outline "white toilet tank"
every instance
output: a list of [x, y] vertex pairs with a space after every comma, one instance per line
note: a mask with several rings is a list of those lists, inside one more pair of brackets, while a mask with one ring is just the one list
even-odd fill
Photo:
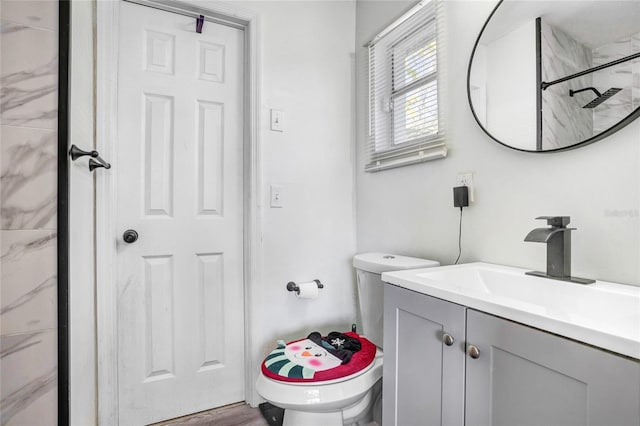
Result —
[[380, 279], [383, 272], [440, 266], [439, 262], [431, 260], [380, 253], [366, 253], [356, 255], [353, 261], [353, 265], [356, 270], [359, 303], [362, 319], [362, 323], [358, 333], [366, 337], [381, 349], [383, 345], [383, 288], [384, 282]]

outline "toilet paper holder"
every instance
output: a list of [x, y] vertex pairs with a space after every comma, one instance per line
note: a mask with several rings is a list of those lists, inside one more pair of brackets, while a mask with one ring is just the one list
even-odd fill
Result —
[[[296, 292], [296, 294], [299, 294], [300, 290], [298, 286], [295, 282], [291, 281], [287, 283], [286, 289], [291, 292]], [[319, 279], [314, 279], [316, 280], [313, 280], [317, 285], [319, 289], [323, 289], [324, 285], [321, 283]]]

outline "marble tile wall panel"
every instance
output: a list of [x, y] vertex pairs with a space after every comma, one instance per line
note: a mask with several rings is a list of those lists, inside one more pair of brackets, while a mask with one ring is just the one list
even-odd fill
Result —
[[[543, 92], [542, 98], [543, 104], [543, 139], [542, 144], [544, 149], [553, 149], [571, 145], [589, 138], [593, 133], [593, 119], [591, 111], [581, 107], [589, 101], [584, 102], [583, 93], [570, 98], [569, 89], [578, 90], [592, 85], [591, 76], [588, 75], [552, 86]], [[590, 68], [592, 63], [591, 50], [578, 42], [559, 29], [546, 23], [543, 18], [542, 25], [542, 80], [548, 82]]]
[[6, 21], [24, 25], [29, 27], [53, 31], [57, 31], [58, 27], [58, 15], [57, 10], [58, 6], [57, 1], [46, 0], [42, 1], [30, 0], [0, 0], [0, 19]]
[[56, 354], [57, 340], [57, 330], [50, 330], [4, 336], [0, 336], [0, 426], [23, 426], [54, 425], [57, 421], [57, 358]]
[[28, 1], [0, 0], [0, 228], [0, 355], [0, 425], [51, 425], [57, 422], [57, 273], [56, 267], [57, 149], [58, 1]]
[[0, 224], [2, 229], [55, 229], [56, 225], [57, 195], [57, 131], [9, 126], [0, 126], [0, 207]]
[[2, 284], [0, 288], [0, 334], [5, 335], [45, 329], [57, 328], [56, 293], [56, 232], [44, 230], [21, 231], [0, 231], [1, 242], [0, 262], [2, 266], [0, 277]]
[[[594, 125], [594, 132], [598, 133], [610, 128], [632, 112], [633, 62], [626, 62], [621, 64], [595, 72], [593, 76], [594, 86], [602, 93], [611, 88], [621, 88], [622, 90], [593, 109]], [[626, 37], [593, 50], [593, 66], [601, 65], [632, 54], [631, 37]]]
[[0, 21], [0, 50], [2, 54], [2, 60], [0, 64], [0, 124], [48, 129], [56, 129], [57, 123], [57, 71], [58, 67], [57, 52], [58, 39], [57, 32], [33, 28], [7, 21]]

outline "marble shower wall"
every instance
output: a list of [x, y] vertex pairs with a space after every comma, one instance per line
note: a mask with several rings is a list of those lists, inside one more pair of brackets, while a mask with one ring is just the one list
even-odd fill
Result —
[[[640, 58], [596, 72], [593, 78], [594, 86], [602, 93], [610, 88], [619, 88], [624, 89], [593, 109], [594, 131], [601, 132], [613, 126], [640, 106]], [[633, 35], [603, 46], [593, 50], [593, 65], [597, 66], [635, 53], [640, 52], [640, 33]]]
[[54, 1], [0, 0], [0, 272], [0, 425], [54, 425], [57, 418], [57, 347], [56, 278], [57, 137], [58, 4]]
[[[569, 89], [577, 90], [592, 86], [592, 78], [591, 74], [554, 85], [542, 92], [543, 112], [542, 146], [545, 150], [568, 146], [589, 138], [593, 133], [593, 117], [592, 110], [581, 108], [593, 96], [593, 92], [584, 92], [577, 94], [573, 97], [569, 96]], [[542, 41], [542, 81], [552, 81], [592, 67], [592, 51], [559, 29], [546, 23], [543, 18], [541, 35]]]

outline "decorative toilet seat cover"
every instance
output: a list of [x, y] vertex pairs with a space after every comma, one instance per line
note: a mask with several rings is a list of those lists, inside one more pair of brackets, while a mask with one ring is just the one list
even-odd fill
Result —
[[275, 380], [289, 382], [317, 382], [333, 380], [352, 375], [368, 367], [375, 360], [376, 347], [373, 343], [353, 332], [348, 332], [343, 334], [350, 338], [359, 340], [361, 349], [353, 353], [349, 361], [343, 364], [342, 360], [308, 338], [298, 340], [290, 342], [273, 350], [264, 360], [261, 367], [264, 375]]

